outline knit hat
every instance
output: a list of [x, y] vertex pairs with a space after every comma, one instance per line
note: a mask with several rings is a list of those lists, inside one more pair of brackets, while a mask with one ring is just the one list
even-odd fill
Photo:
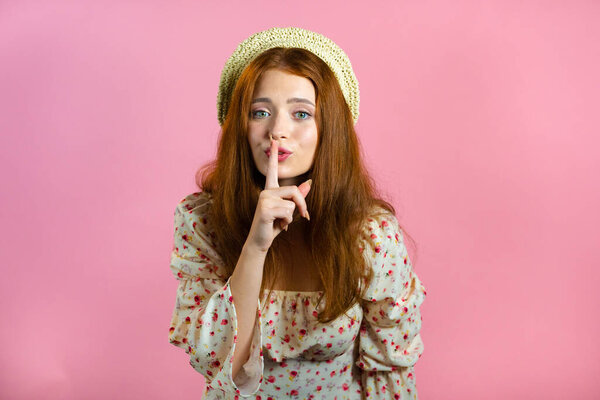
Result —
[[278, 28], [274, 27], [254, 34], [242, 42], [236, 49], [227, 61], [222, 71], [217, 99], [217, 107], [219, 124], [222, 125], [225, 119], [233, 90], [244, 68], [255, 58], [263, 52], [274, 47], [295, 48], [300, 48], [310, 51], [323, 60], [331, 69], [338, 81], [347, 104], [351, 112], [355, 125], [358, 119], [359, 111], [359, 93], [358, 82], [352, 68], [349, 58], [334, 42], [323, 35], [296, 27]]

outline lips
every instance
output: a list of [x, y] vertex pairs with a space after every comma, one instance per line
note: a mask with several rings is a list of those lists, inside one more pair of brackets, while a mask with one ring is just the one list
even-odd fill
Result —
[[[281, 148], [281, 146], [278, 150], [278, 154], [281, 155], [288, 155], [292, 153], [292, 152], [284, 148]], [[265, 152], [267, 156], [268, 157], [269, 157], [271, 152], [269, 147], [269, 149], [266, 149]]]

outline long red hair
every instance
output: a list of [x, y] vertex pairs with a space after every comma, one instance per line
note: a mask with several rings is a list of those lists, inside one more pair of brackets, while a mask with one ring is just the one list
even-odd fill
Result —
[[[228, 276], [232, 275], [251, 227], [259, 195], [264, 187], [266, 178], [256, 168], [247, 137], [247, 130], [254, 87], [263, 73], [270, 69], [278, 69], [309, 79], [314, 85], [316, 97], [315, 117], [318, 133], [318, 143], [313, 165], [304, 179], [312, 178], [312, 185], [306, 201], [311, 218], [305, 238], [310, 247], [307, 259], [318, 271], [327, 301], [323, 310], [318, 316], [319, 322], [326, 323], [340, 316], [361, 299], [372, 278], [372, 270], [366, 266], [358, 242], [364, 222], [373, 215], [376, 205], [395, 215], [394, 206], [381, 198], [362, 161], [360, 146], [353, 123], [352, 116], [335, 75], [324, 61], [309, 51], [298, 48], [272, 48], [262, 53], [245, 68], [235, 86], [222, 128], [216, 159], [202, 167], [195, 177], [200, 190], [212, 194], [213, 201], [210, 212], [218, 252], [224, 262]], [[289, 245], [279, 234], [275, 239], [266, 257], [260, 294], [267, 288], [271, 290], [278, 277]], [[300, 218], [296, 211], [296, 221]]]

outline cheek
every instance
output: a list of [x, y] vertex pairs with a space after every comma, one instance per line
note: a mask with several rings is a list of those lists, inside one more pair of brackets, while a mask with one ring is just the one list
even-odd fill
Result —
[[306, 150], [311, 152], [312, 154], [315, 151], [318, 143], [318, 135], [315, 127], [314, 129], [310, 129], [305, 132], [303, 138], [304, 146]]
[[252, 130], [249, 130], [247, 134], [247, 139], [252, 151], [254, 152], [259, 142], [257, 138], [259, 138], [258, 137], [257, 133]]

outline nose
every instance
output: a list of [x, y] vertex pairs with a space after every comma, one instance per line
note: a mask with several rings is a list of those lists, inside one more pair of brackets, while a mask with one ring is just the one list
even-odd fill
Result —
[[289, 134], [289, 118], [283, 113], [277, 113], [271, 120], [271, 124], [269, 128], [269, 136], [274, 140], [278, 140], [282, 138], [287, 138]]

